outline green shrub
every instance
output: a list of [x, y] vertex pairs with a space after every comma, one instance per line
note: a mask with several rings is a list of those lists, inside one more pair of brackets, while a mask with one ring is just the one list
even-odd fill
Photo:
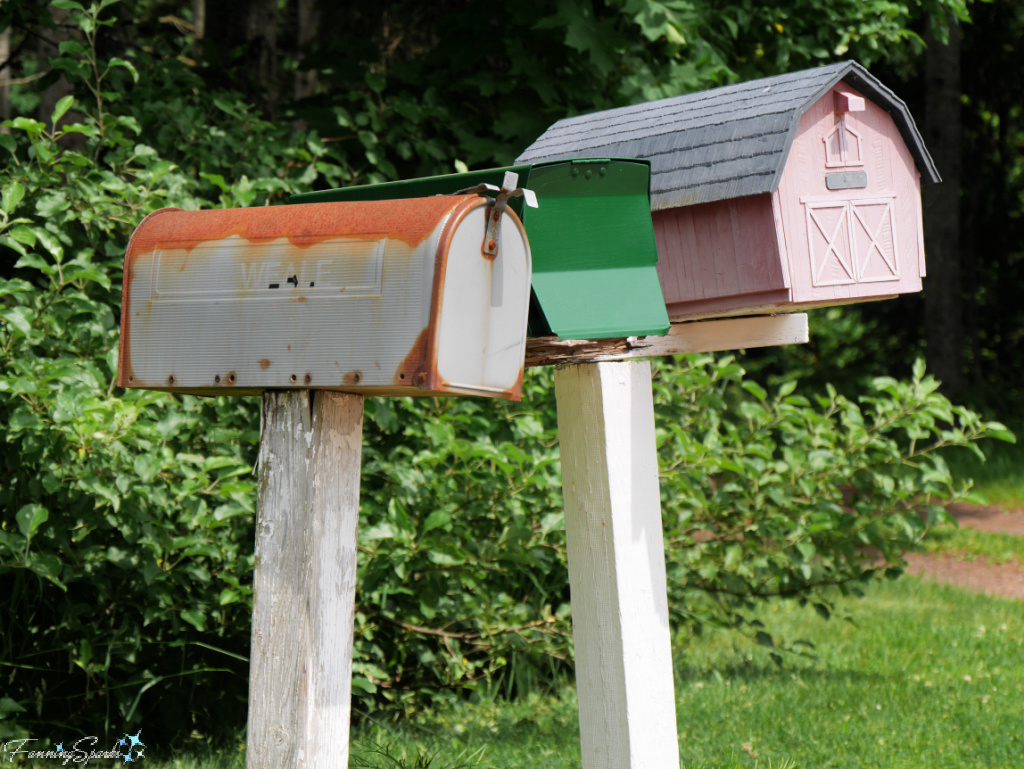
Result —
[[[213, 189], [192, 169], [184, 168], [144, 141], [127, 102], [138, 70], [127, 58], [97, 59], [97, 34], [110, 23], [96, 6], [69, 14], [80, 35], [64, 42], [49, 65], [64, 72], [81, 95], [61, 98], [48, 125], [21, 115], [5, 124], [12, 133], [0, 136], [4, 186], [0, 204], [0, 243], [5, 257], [0, 280], [0, 419], [6, 427], [0, 453], [4, 483], [0, 491], [0, 664], [5, 668], [0, 735], [14, 734], [12, 723], [61, 723], [70, 728], [106, 729], [140, 721], [144, 712], [159, 711], [158, 723], [168, 732], [190, 731], [197, 712], [235, 724], [244, 717], [247, 641], [251, 602], [252, 518], [255, 484], [251, 474], [259, 417], [252, 401], [210, 400], [115, 389], [122, 260], [129, 235], [143, 216], [168, 204], [192, 209], [210, 205]], [[222, 205], [255, 204], [286, 195], [314, 163], [308, 152], [282, 144], [279, 131], [248, 113], [220, 121], [240, 136], [263, 135], [277, 163], [234, 168], [240, 180], [217, 194]], [[290, 176], [260, 177], [268, 165], [289, 169]]]
[[671, 605], [679, 621], [697, 630], [706, 623], [739, 628], [769, 647], [777, 641], [758, 622], [747, 623], [746, 614], [759, 599], [783, 597], [812, 602], [821, 616], [829, 618], [834, 592], [860, 594], [862, 584], [878, 576], [899, 576], [903, 552], [919, 548], [927, 527], [950, 519], [939, 502], [961, 496], [968, 488], [955, 483], [940, 451], [949, 446], [968, 446], [981, 456], [975, 441], [985, 436], [1014, 440], [1001, 424], [983, 422], [975, 412], [950, 404], [918, 359], [909, 382], [878, 376], [856, 402], [838, 394], [832, 387], [812, 400], [795, 392], [796, 382], [782, 384], [772, 397], [758, 383], [745, 379], [743, 369], [730, 358], [703, 356], [680, 366], [662, 366], [655, 384]]

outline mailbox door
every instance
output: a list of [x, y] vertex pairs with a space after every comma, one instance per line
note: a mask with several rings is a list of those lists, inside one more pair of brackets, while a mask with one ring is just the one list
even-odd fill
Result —
[[497, 255], [493, 257], [482, 253], [487, 209], [482, 207], [470, 212], [452, 228], [450, 238], [441, 237], [445, 263], [436, 293], [439, 297], [435, 324], [436, 390], [520, 399], [530, 291], [531, 267], [530, 247], [520, 220], [511, 212], [506, 212], [501, 228]]
[[539, 208], [524, 213], [531, 246], [539, 256], [534, 265], [533, 288], [550, 330], [561, 338], [590, 339], [667, 333], [669, 321], [656, 267], [658, 258], [649, 201], [649, 167], [647, 163], [594, 159], [545, 164], [534, 167], [528, 182], [540, 201]]

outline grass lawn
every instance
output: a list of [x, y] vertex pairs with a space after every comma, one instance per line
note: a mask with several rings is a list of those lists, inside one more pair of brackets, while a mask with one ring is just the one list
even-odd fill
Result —
[[[766, 605], [761, 616], [782, 638], [814, 642], [816, 659], [788, 657], [780, 670], [762, 649], [719, 631], [675, 647], [678, 730], [683, 767], [687, 769], [825, 769], [829, 768], [956, 769], [1024, 766], [1024, 732], [1021, 728], [1021, 704], [1024, 700], [1024, 612], [1020, 603], [965, 593], [956, 589], [906, 578], [872, 588], [866, 600], [844, 600], [850, 618], [822, 622], [813, 611], [786, 604]], [[397, 726], [365, 722], [353, 734], [352, 768], [419, 769], [491, 768], [568, 769], [579, 766], [575, 692], [569, 687], [561, 697], [537, 696], [515, 703], [479, 702], [460, 706]], [[165, 761], [145, 760], [150, 769], [242, 769], [245, 757], [240, 749], [209, 757], [179, 757]], [[34, 764], [39, 767], [59, 765], [52, 761]]]
[[[787, 758], [800, 767], [915, 767], [1009, 767], [1024, 764], [1024, 735], [1020, 728], [1020, 703], [1024, 694], [1024, 614], [1019, 603], [966, 594], [955, 589], [908, 579], [875, 588], [864, 602], [845, 602], [853, 622], [816, 623], [812, 611], [781, 607], [768, 610], [772, 624], [792, 639], [805, 638], [816, 644], [817, 661], [789, 661], [781, 672], [755, 651], [749, 664], [741, 661], [742, 650], [734, 650], [723, 636], [691, 649], [677, 682], [682, 754], [691, 765], [730, 766], [728, 761], [748, 749], [776, 765]], [[735, 761], [736, 766], [750, 766], [753, 762]]]
[[[786, 604], [766, 605], [761, 616], [782, 638], [814, 642], [816, 659], [788, 657], [781, 670], [768, 658], [767, 651], [719, 631], [675, 648], [678, 729], [683, 767], [687, 769], [826, 769], [830, 767], [883, 769], [985, 769], [1024, 766], [1024, 735], [1020, 709], [1024, 698], [1024, 612], [1020, 603], [968, 593], [906, 577], [896, 583], [874, 586], [866, 600], [844, 600], [850, 618], [822, 622], [813, 611]], [[484, 702], [463, 705], [397, 726], [366, 722], [354, 732], [351, 767], [391, 769], [453, 769], [457, 767], [555, 769], [579, 767], [575, 690], [568, 688], [561, 697], [537, 696], [512, 704]], [[154, 769], [243, 769], [241, 750], [206, 760], [183, 758], [145, 764]]]
[[928, 536], [925, 545], [929, 552], [952, 555], [968, 560], [981, 559], [992, 564], [1002, 564], [1015, 559], [1020, 564], [1024, 564], [1024, 537], [1007, 534], [983, 532], [967, 528], [958, 528], [943, 525]]
[[[696, 640], [676, 653], [678, 729], [683, 767], [776, 767], [896, 769], [1010, 767], [1024, 765], [1024, 733], [1021, 729], [1020, 703], [1024, 700], [1024, 614], [1019, 603], [973, 595], [909, 578], [873, 589], [867, 600], [844, 602], [852, 621], [822, 622], [813, 611], [783, 604], [766, 608], [764, 620], [790, 640], [805, 639], [815, 643], [817, 660], [790, 658], [780, 671], [760, 647], [737, 646], [735, 636], [719, 632]], [[438, 754], [432, 767], [446, 767], [462, 751], [484, 750], [477, 765], [487, 767], [577, 768], [579, 764], [575, 701], [570, 693], [561, 699], [541, 698], [511, 706], [483, 704], [458, 708], [400, 731], [363, 728], [356, 738], [391, 745], [392, 753], [412, 759], [418, 750]]]

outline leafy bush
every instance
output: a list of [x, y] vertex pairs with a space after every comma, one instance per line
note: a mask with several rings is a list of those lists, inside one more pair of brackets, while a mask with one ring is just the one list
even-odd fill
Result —
[[976, 441], [985, 436], [1014, 440], [1001, 424], [983, 422], [975, 412], [953, 405], [938, 392], [938, 381], [925, 375], [923, 361], [917, 360], [910, 382], [879, 376], [855, 402], [832, 389], [811, 399], [797, 393], [795, 380], [781, 385], [773, 397], [754, 381], [747, 380], [734, 359], [706, 357], [659, 369], [656, 387], [668, 569], [672, 607], [681, 623], [695, 629], [709, 623], [741, 629], [766, 646], [776, 642], [759, 624], [748, 625], [745, 615], [759, 599], [779, 597], [810, 601], [825, 619], [830, 615], [832, 590], [860, 595], [862, 583], [881, 575], [899, 576], [903, 552], [919, 548], [927, 527], [950, 519], [939, 502], [963, 495], [967, 489], [956, 486], [940, 450], [949, 446], [968, 446], [980, 456]]
[[[244, 688], [251, 587], [253, 494], [252, 457], [258, 434], [258, 414], [253, 403], [115, 390], [121, 271], [125, 244], [135, 225], [149, 212], [171, 204], [190, 209], [210, 205], [200, 177], [139, 140], [140, 126], [125, 101], [138, 71], [128, 59], [97, 59], [96, 36], [114, 20], [102, 18], [98, 4], [82, 11], [64, 2], [79, 32], [49, 64], [64, 71], [86, 97], [65, 96], [56, 106], [50, 126], [22, 115], [5, 124], [12, 133], [0, 136], [0, 152], [5, 156], [3, 194], [0, 200], [0, 244], [11, 258], [0, 275], [0, 418], [7, 427], [0, 451], [4, 479], [0, 539], [0, 661], [6, 672], [0, 734], [11, 734], [11, 714], [22, 723], [56, 722], [93, 729], [140, 721], [145, 691], [160, 690], [160, 722], [170, 732], [191, 730], [194, 710], [217, 714], [236, 724], [245, 715]], [[277, 165], [291, 169], [291, 177], [245, 177], [220, 193], [218, 204], [255, 204], [286, 193], [308, 169], [310, 154], [268, 142], [278, 152]], [[238, 135], [275, 133], [253, 115], [232, 115], [232, 128]]]

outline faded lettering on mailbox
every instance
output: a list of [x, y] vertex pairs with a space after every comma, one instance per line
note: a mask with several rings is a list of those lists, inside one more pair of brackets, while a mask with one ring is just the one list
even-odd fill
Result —
[[[184, 247], [161, 248], [155, 255], [153, 299], [167, 301], [190, 300], [200, 295], [209, 299], [289, 299], [298, 291], [303, 295], [320, 296], [363, 297], [380, 296], [387, 237], [325, 240], [305, 245], [283, 238], [261, 245], [266, 258], [256, 259], [244, 258], [253, 251], [252, 242], [242, 237]], [[189, 269], [190, 264], [202, 264], [202, 269]], [[268, 295], [264, 292], [277, 290], [280, 294]]]

